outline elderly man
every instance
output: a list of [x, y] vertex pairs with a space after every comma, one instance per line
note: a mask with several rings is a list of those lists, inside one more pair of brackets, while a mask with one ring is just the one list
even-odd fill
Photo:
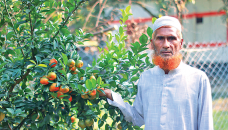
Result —
[[157, 19], [153, 25], [153, 32], [151, 44], [154, 51], [153, 62], [156, 66], [142, 73], [138, 82], [138, 91], [133, 106], [130, 105], [124, 102], [120, 95], [108, 89], [104, 90], [106, 94], [100, 96], [107, 96], [109, 104], [118, 107], [124, 115], [126, 120], [133, 123], [134, 125], [141, 126], [145, 124], [145, 130], [213, 130], [212, 104], [211, 89], [208, 78], [204, 72], [183, 63], [181, 54], [179, 52], [182, 48], [183, 41], [181, 31], [181, 25], [177, 18], [165, 16]]

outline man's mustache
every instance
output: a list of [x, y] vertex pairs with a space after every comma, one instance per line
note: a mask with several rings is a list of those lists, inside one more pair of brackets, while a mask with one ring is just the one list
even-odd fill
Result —
[[173, 55], [173, 51], [171, 50], [160, 50], [160, 53], [172, 53]]

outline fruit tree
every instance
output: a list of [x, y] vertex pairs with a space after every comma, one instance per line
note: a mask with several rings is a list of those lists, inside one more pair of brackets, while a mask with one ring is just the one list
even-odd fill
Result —
[[[118, 32], [115, 36], [110, 35], [106, 45], [108, 49], [100, 49], [101, 54], [89, 67], [83, 68], [83, 62], [77, 53], [76, 49], [78, 44], [83, 44], [84, 39], [91, 37], [92, 35], [79, 30], [72, 34], [69, 30], [68, 25], [71, 20], [72, 14], [76, 12], [88, 0], [66, 0], [62, 1], [48, 0], [2, 0], [0, 3], [0, 13], [1, 17], [0, 28], [0, 86], [0, 129], [11, 129], [15, 130], [22, 129], [49, 129], [115, 129], [119, 128], [124, 129], [141, 129], [125, 121], [123, 115], [119, 109], [109, 105], [104, 97], [99, 97], [99, 93], [104, 93], [104, 88], [108, 88], [120, 93], [127, 102], [132, 103], [137, 92], [137, 87], [135, 83], [139, 78], [141, 72], [148, 68], [153, 67], [149, 60], [147, 54], [140, 53], [147, 49], [146, 47], [152, 34], [152, 28], [147, 28], [147, 34], [142, 34], [138, 42], [132, 43], [131, 50], [125, 49], [125, 41], [127, 37], [125, 34], [125, 22], [131, 14], [129, 5], [126, 9], [121, 9], [122, 15]], [[58, 12], [58, 16], [51, 16], [54, 11]]]

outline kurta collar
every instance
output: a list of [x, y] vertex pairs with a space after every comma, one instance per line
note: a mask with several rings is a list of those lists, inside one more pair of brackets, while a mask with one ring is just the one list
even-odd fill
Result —
[[176, 69], [169, 71], [169, 73], [167, 74], [165, 74], [164, 70], [159, 67], [160, 66], [155, 66], [158, 71], [158, 73], [166, 76], [171, 76], [180, 72], [181, 71], [184, 64], [182, 61], [181, 61], [179, 65]]

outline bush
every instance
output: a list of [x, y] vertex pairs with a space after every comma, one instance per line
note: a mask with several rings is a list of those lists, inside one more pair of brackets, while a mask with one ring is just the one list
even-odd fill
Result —
[[[121, 94], [126, 101], [132, 104], [133, 98], [137, 92], [137, 87], [134, 83], [138, 80], [141, 72], [148, 68], [153, 67], [149, 60], [147, 54], [141, 54], [141, 52], [147, 49], [148, 38], [146, 34], [142, 34], [138, 42], [132, 43], [131, 50], [125, 49], [125, 41], [127, 37], [124, 29], [126, 26], [124, 24], [130, 15], [130, 5], [125, 10], [121, 10], [122, 16], [120, 23], [119, 32], [114, 36], [110, 35], [107, 44], [108, 50], [104, 49], [100, 49], [101, 54], [98, 59], [92, 63], [89, 67], [82, 69], [83, 62], [77, 53], [76, 48], [76, 44], [83, 44], [84, 39], [93, 36], [80, 30], [76, 30], [76, 34], [71, 34], [67, 26], [71, 16], [87, 0], [70, 0], [58, 3], [53, 0], [17, 0], [5, 0], [0, 2], [1, 8], [1, 21], [0, 26], [1, 30], [0, 35], [1, 52], [0, 63], [1, 68], [0, 71], [0, 112], [5, 114], [4, 118], [1, 122], [0, 129], [66, 129], [84, 127], [92, 130], [96, 123], [99, 128], [111, 129], [115, 129], [120, 121], [123, 129], [140, 129], [139, 127], [135, 127], [125, 121], [123, 116], [119, 109], [108, 105], [105, 98], [99, 96], [99, 92], [104, 92], [102, 88], [109, 88]], [[59, 15], [48, 19], [48, 17], [55, 11], [60, 11]], [[150, 37], [152, 33], [152, 29], [148, 28], [147, 32]], [[116, 42], [112, 41], [115, 37]]]

